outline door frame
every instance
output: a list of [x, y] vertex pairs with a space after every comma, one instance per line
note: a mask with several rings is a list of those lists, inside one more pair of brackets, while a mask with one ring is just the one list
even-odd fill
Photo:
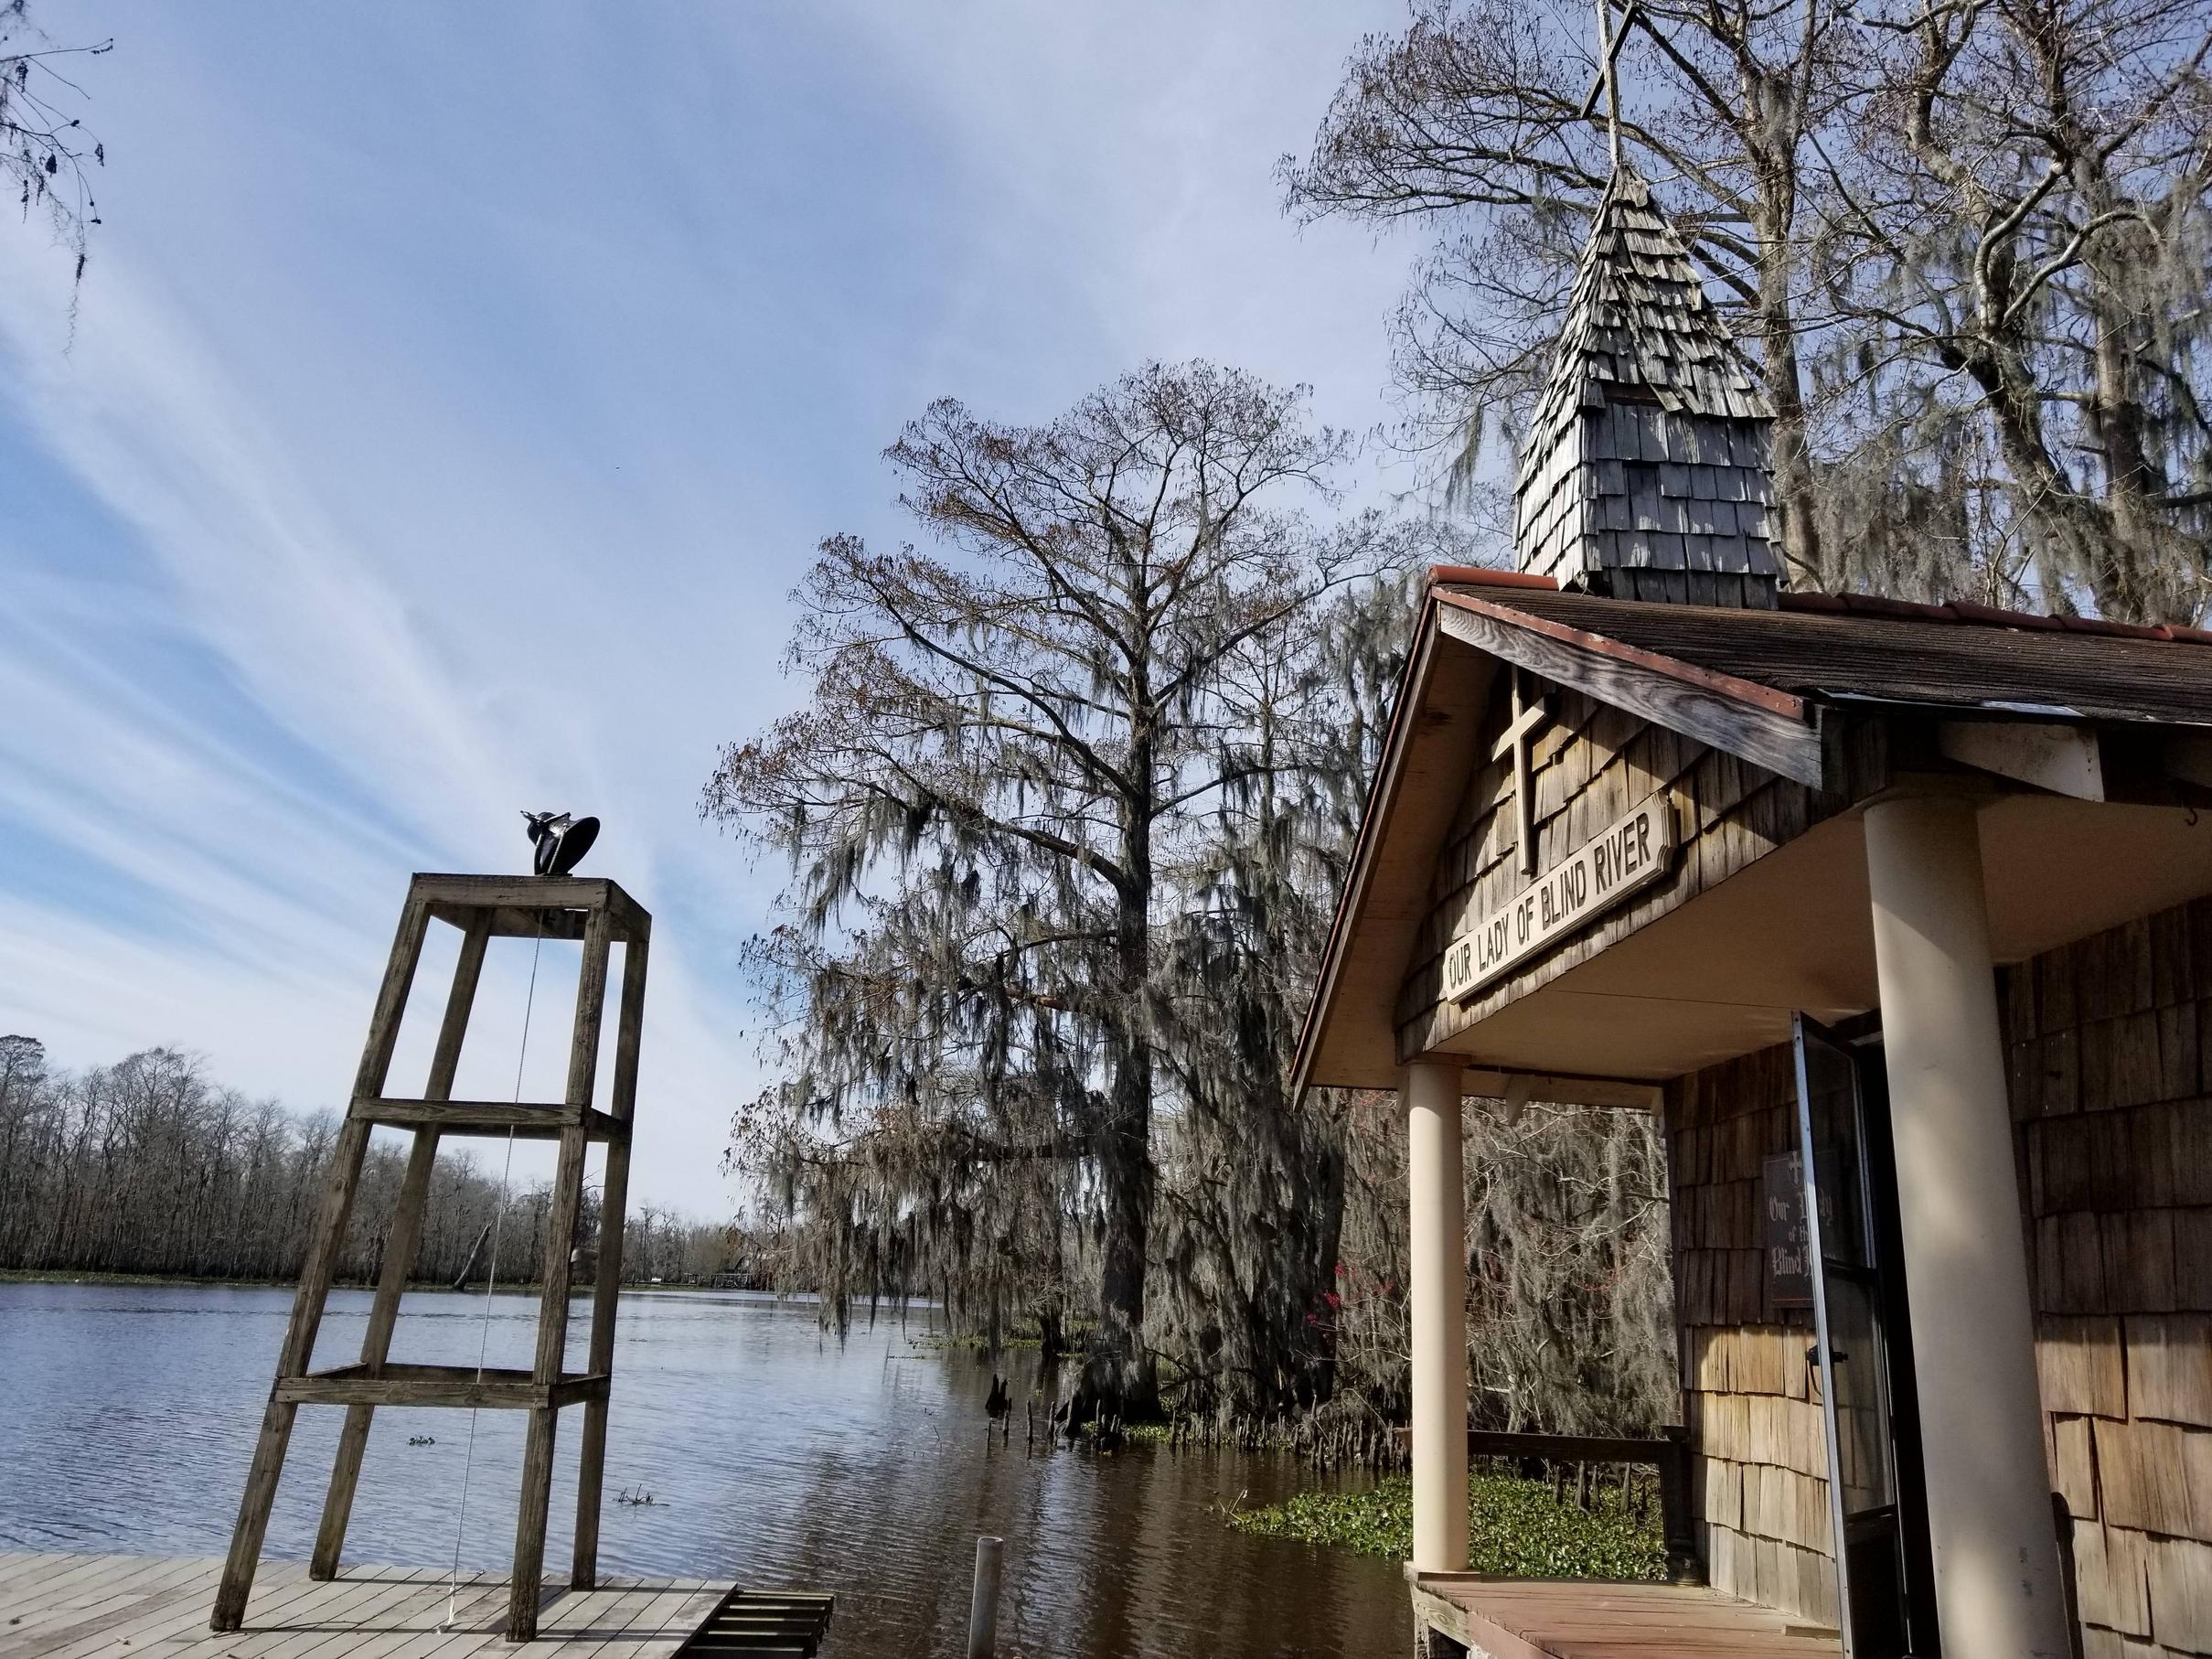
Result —
[[1936, 1659], [1941, 1648], [1933, 1595], [1932, 1554], [1927, 1522], [1924, 1461], [1909, 1314], [1909, 1269], [1903, 1252], [1897, 1205], [1887, 1082], [1878, 1010], [1831, 1028], [1798, 1011], [1792, 1015], [1792, 1052], [1798, 1142], [1820, 1382], [1840, 1632], [1845, 1659], [1852, 1658], [1850, 1568], [1829, 1307], [1826, 1247], [1822, 1233], [1817, 1154], [1813, 1142], [1806, 1042], [1809, 1037], [1843, 1055], [1853, 1066], [1854, 1156], [1857, 1162], [1861, 1225], [1874, 1257], [1875, 1316], [1880, 1322], [1888, 1418], [1887, 1448], [1891, 1462], [1906, 1617], [1915, 1659]]

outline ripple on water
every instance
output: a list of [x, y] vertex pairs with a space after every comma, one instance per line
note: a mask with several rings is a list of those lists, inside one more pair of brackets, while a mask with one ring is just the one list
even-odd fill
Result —
[[[1023, 1454], [1021, 1404], [1035, 1381], [1033, 1354], [1010, 1355], [1017, 1398], [1010, 1447], [987, 1440], [982, 1404], [992, 1373], [971, 1354], [914, 1351], [924, 1322], [882, 1320], [840, 1344], [817, 1329], [813, 1309], [759, 1296], [627, 1293], [622, 1304], [610, 1429], [601, 1563], [612, 1572], [712, 1577], [834, 1589], [840, 1599], [832, 1652], [903, 1654], [957, 1652], [977, 1534], [1007, 1537], [1002, 1648], [1063, 1659], [1196, 1654], [1244, 1659], [1402, 1653], [1411, 1636], [1405, 1591], [1394, 1564], [1230, 1532], [1214, 1511], [1235, 1497], [1267, 1503], [1298, 1478], [1276, 1460], [1131, 1450], [1111, 1457]], [[0, 1284], [0, 1346], [11, 1410], [0, 1418], [0, 1548], [211, 1555], [224, 1550], [291, 1294], [262, 1289]], [[471, 1461], [467, 1412], [428, 1410], [379, 1414], [349, 1533], [349, 1559], [433, 1566], [501, 1568], [511, 1549], [523, 1425], [514, 1413], [482, 1413]], [[485, 1299], [422, 1292], [406, 1299], [394, 1359], [472, 1364], [528, 1366], [534, 1345], [534, 1299], [518, 1294]], [[303, 1409], [268, 1538], [271, 1557], [302, 1558], [310, 1549], [341, 1413]], [[369, 1307], [366, 1292], [336, 1292], [317, 1345], [321, 1365], [354, 1358]], [[549, 1563], [563, 1561], [572, 1534], [576, 1443], [572, 1412], [559, 1450]], [[572, 1322], [570, 1366], [582, 1365], [582, 1318]], [[651, 1506], [616, 1504], [623, 1492], [653, 1495]], [[455, 1540], [465, 1463], [468, 1515]]]

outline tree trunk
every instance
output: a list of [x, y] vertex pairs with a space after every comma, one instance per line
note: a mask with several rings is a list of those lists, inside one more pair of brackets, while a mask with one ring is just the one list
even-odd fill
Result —
[[479, 1261], [492, 1235], [493, 1224], [486, 1223], [452, 1287], [455, 1292], [465, 1290], [476, 1271]]
[[1103, 1409], [1122, 1419], [1149, 1419], [1159, 1411], [1155, 1369], [1143, 1344], [1148, 1255], [1154, 1181], [1150, 1138], [1154, 1085], [1150, 1025], [1149, 931], [1153, 878], [1150, 835], [1155, 806], [1150, 795], [1154, 768], [1152, 739], [1144, 712], [1151, 691], [1141, 664], [1132, 675], [1134, 713], [1127, 772], [1142, 793], [1126, 803], [1121, 851], [1124, 877], [1116, 925], [1116, 949], [1120, 1008], [1115, 1030], [1108, 1110], [1095, 1144], [1106, 1209], [1100, 1289], [1100, 1321], [1086, 1376], [1087, 1388]]
[[[1323, 1154], [1315, 1197], [1320, 1212], [1313, 1279], [1326, 1290], [1334, 1290], [1341, 1251], [1345, 1197], [1345, 1158], [1333, 1141]], [[1304, 1377], [1309, 1407], [1326, 1404], [1333, 1397], [1337, 1365], [1337, 1321], [1328, 1322], [1328, 1333]]]
[[[1769, 400], [1774, 411], [1771, 464], [1775, 482], [1781, 545], [1786, 559], [1820, 587], [1837, 587], [1837, 573], [1828, 570], [1813, 497], [1813, 479], [1791, 287], [1799, 253], [1793, 236], [1796, 182], [1795, 123], [1791, 122], [1790, 145], [1764, 155], [1754, 150], [1760, 172], [1758, 291], [1755, 315]], [[1745, 88], [1755, 110], [1769, 111], [1779, 96], [1773, 86], [1758, 84]], [[1787, 102], [1790, 92], [1786, 75], [1779, 97]]]
[[1142, 919], [1133, 928], [1125, 904], [1123, 964], [1127, 1020], [1114, 1064], [1108, 1112], [1096, 1138], [1095, 1150], [1105, 1199], [1099, 1322], [1087, 1381], [1101, 1407], [1124, 1418], [1151, 1417], [1158, 1409], [1155, 1371], [1143, 1345], [1149, 1224], [1154, 1187], [1150, 1141], [1153, 1070], [1149, 1042], [1141, 1027], [1144, 993], [1142, 973], [1131, 971], [1145, 957]]
[[1057, 1302], [1048, 1300], [1038, 1307], [1036, 1316], [1040, 1335], [1040, 1365], [1046, 1367], [1056, 1365], [1066, 1350], [1066, 1341], [1061, 1309]]

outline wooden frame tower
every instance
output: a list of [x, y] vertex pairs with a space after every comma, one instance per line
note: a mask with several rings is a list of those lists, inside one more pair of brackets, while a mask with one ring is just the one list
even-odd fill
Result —
[[[521, 1643], [536, 1633], [559, 1409], [584, 1405], [572, 1587], [595, 1587], [603, 1466], [651, 916], [614, 883], [605, 879], [415, 874], [376, 1002], [348, 1111], [338, 1134], [210, 1623], [217, 1632], [240, 1628], [298, 1406], [341, 1405], [347, 1408], [311, 1566], [314, 1579], [336, 1578], [369, 1431], [378, 1406], [515, 1408], [529, 1412], [506, 1636]], [[559, 1141], [533, 1367], [529, 1371], [393, 1364], [386, 1360], [419, 1240], [437, 1148], [444, 1136], [508, 1134]], [[453, 1100], [452, 1091], [486, 945], [494, 936], [582, 941], [583, 949], [565, 1093], [558, 1104]], [[410, 1128], [414, 1135], [358, 1363], [311, 1372], [316, 1335], [344, 1243], [372, 1128]], [[386, 1081], [424, 939], [433, 919], [459, 928], [462, 946], [422, 1098], [388, 1097]], [[588, 1360], [583, 1373], [562, 1371], [586, 1148], [593, 1140], [607, 1145]], [[614, 943], [625, 947], [609, 1110], [592, 1104]]]

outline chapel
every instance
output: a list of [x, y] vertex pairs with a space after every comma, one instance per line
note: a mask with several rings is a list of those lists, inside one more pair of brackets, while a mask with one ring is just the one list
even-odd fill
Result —
[[[1407, 1123], [1412, 1259], [1413, 1604], [1425, 1655], [1948, 1654], [1956, 1659], [2212, 1654], [2212, 632], [1792, 589], [1775, 519], [1769, 410], [1644, 182], [1621, 167], [1598, 208], [1518, 472], [1515, 569], [1434, 569], [1296, 1061], [1297, 1085], [1398, 1090]], [[1675, 1584], [1619, 1586], [1484, 1579], [1467, 1573], [1468, 1456], [1513, 1440], [1469, 1429], [1461, 1113], [1522, 1110], [1532, 1100], [1656, 1114], [1667, 1151], [1682, 1424], [1653, 1453], [1670, 1472]]]

